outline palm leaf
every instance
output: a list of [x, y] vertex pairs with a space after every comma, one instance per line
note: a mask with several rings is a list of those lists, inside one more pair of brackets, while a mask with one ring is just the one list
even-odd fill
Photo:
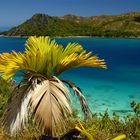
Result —
[[70, 104], [69, 93], [69, 92], [65, 85], [57, 78], [55, 77], [51, 78], [50, 80], [44, 79], [41, 77], [36, 78], [32, 77], [32, 79], [28, 78], [28, 83], [26, 80], [20, 84], [22, 85], [18, 87], [13, 91], [15, 92], [11, 98], [10, 98], [4, 114], [3, 117], [3, 123], [5, 127], [7, 132], [8, 132], [12, 135], [14, 135], [19, 131], [26, 126], [26, 124], [31, 116], [33, 117], [34, 122], [41, 131], [42, 134], [46, 134], [52, 136], [57, 136], [61, 134], [64, 130], [67, 121], [65, 120], [71, 115], [72, 111]]
[[71, 53], [73, 54], [67, 55], [62, 59], [61, 59], [59, 63], [56, 67], [55, 71], [55, 75], [58, 75], [64, 71], [69, 70], [69, 69], [83, 66], [89, 66], [102, 68], [106, 68], [105, 62], [102, 58], [101, 61], [96, 55], [92, 56], [91, 57], [92, 53], [93, 52], [86, 53], [86, 52], [84, 49], [83, 51], [79, 53], [75, 52]]
[[41, 128], [42, 132], [43, 133], [52, 136], [60, 135], [63, 131], [65, 126], [66, 121], [65, 120], [71, 113], [72, 112], [69, 99], [69, 93], [67, 89], [63, 83], [55, 77], [54, 77], [50, 80], [46, 80], [37, 85], [31, 98], [29, 106], [30, 106], [31, 112], [35, 113], [34, 114], [34, 119], [37, 126]]
[[99, 59], [96, 55], [93, 55], [93, 57], [91, 52], [87, 53], [86, 52], [82, 47], [82, 46], [76, 43], [70, 43], [64, 48], [56, 43], [55, 40], [51, 41], [50, 38], [46, 37], [30, 37], [27, 41], [25, 45], [25, 52], [23, 53], [17, 53], [13, 51], [11, 54], [5, 53], [0, 55], [1, 60], [0, 61], [0, 71], [5, 79], [9, 79], [19, 70], [33, 71], [34, 72], [39, 73], [49, 78], [54, 75], [56, 76], [63, 72], [64, 71], [73, 68], [83, 66], [90, 66], [95, 67], [106, 68], [105, 62], [103, 59]]
[[26, 83], [22, 83], [22, 85], [21, 86], [17, 86], [14, 90], [10, 98], [9, 97], [8, 103], [6, 107], [6, 109], [3, 115], [3, 124], [5, 127], [6, 131], [10, 133], [12, 135], [16, 134], [17, 131], [21, 131], [21, 128], [25, 126], [26, 122], [28, 119], [28, 107], [27, 107], [32, 93], [30, 92], [30, 88], [31, 86]]
[[17, 53], [14, 51], [11, 53], [6, 53], [0, 54], [0, 73], [2, 73], [3, 78], [7, 80], [8, 80], [12, 77], [13, 77], [16, 72], [22, 68], [23, 59], [24, 55], [21, 53]]
[[65, 80], [62, 80], [63, 82], [69, 85], [69, 87], [73, 89], [73, 90], [79, 98], [79, 99], [83, 113], [84, 113], [84, 119], [86, 120], [90, 118], [91, 116], [91, 112], [88, 106], [88, 104], [80, 88], [76, 86], [73, 82]]

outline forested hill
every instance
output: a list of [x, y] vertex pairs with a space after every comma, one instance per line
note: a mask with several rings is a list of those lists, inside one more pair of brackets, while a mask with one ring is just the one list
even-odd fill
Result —
[[105, 16], [107, 15], [98, 16], [84, 17], [72, 15], [66, 15], [61, 17], [53, 16], [49, 16], [45, 14], [36, 14], [22, 24], [11, 29], [5, 32], [0, 33], [0, 34], [10, 36], [26, 36], [35, 35], [39, 36], [39, 35], [60, 36], [96, 36], [101, 37], [99, 36], [106, 37], [140, 37], [140, 13], [132, 12], [130, 13], [129, 13], [117, 15]]

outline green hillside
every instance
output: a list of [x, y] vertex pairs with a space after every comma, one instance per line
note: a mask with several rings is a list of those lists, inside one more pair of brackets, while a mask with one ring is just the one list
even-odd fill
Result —
[[26, 36], [35, 35], [39, 36], [39, 35], [60, 36], [87, 36], [116, 37], [140, 37], [140, 13], [132, 12], [130, 13], [117, 15], [107, 16], [104, 15], [100, 16], [83, 17], [72, 15], [68, 15], [60, 17], [53, 16], [49, 16], [45, 14], [36, 14], [32, 16], [32, 17], [22, 24], [13, 28], [8, 31], [0, 33], [3, 35], [14, 36]]

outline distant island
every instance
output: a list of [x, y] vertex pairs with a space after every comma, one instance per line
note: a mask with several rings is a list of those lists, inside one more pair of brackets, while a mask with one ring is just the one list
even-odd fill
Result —
[[85, 17], [72, 15], [58, 16], [50, 16], [46, 14], [36, 14], [32, 16], [32, 17], [20, 25], [16, 26], [9, 30], [0, 33], [0, 36], [19, 36], [19, 37], [35, 35], [40, 36], [40, 35], [60, 37], [74, 36], [78, 36], [105, 37], [132, 37], [140, 37], [140, 13], [136, 12], [131, 12], [129, 13], [117, 15], [112, 15], [106, 16], [108, 15], [95, 16]]

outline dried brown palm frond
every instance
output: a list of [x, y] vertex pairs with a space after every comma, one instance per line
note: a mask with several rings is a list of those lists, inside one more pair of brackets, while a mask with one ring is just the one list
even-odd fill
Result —
[[35, 122], [37, 125], [41, 130], [43, 134], [47, 134], [51, 136], [53, 136], [60, 135], [63, 131], [66, 124], [66, 118], [70, 117], [72, 110], [70, 104], [69, 96], [69, 92], [65, 85], [58, 79], [59, 78], [54, 77], [53, 78], [49, 80], [45, 80], [38, 85], [36, 87], [34, 90], [33, 94], [32, 94], [29, 106], [30, 110], [34, 115], [34, 118]]
[[28, 85], [28, 83], [22, 83], [22, 84], [17, 86], [13, 91], [10, 98], [9, 98], [5, 111], [3, 115], [3, 124], [7, 132], [8, 132], [12, 135], [17, 133], [16, 132], [21, 130], [25, 125], [26, 121], [28, 118], [28, 106], [27, 108], [31, 95], [31, 85]]
[[[56, 77], [53, 77], [50, 79], [36, 78], [32, 77], [29, 82], [25, 82], [30, 84], [30, 86], [25, 84], [21, 83], [21, 86], [17, 87], [18, 88], [13, 91], [15, 92], [16, 91], [9, 101], [9, 102], [6, 108], [7, 108], [4, 114], [4, 125], [7, 131], [11, 133], [11, 135], [17, 134], [16, 133], [16, 132], [21, 130], [21, 128], [24, 128], [29, 119], [29, 116], [32, 116], [33, 120], [37, 127], [38, 128], [40, 128], [42, 134], [46, 134], [52, 136], [57, 136], [61, 134], [64, 130], [66, 123], [66, 118], [70, 117], [72, 110], [70, 105], [69, 92], [65, 85]], [[37, 81], [40, 80], [41, 79], [41, 81]]]
[[86, 120], [90, 118], [91, 116], [91, 112], [89, 108], [88, 104], [80, 88], [76, 86], [73, 82], [66, 80], [62, 80], [63, 82], [69, 85], [69, 87], [73, 89], [73, 90], [79, 98], [80, 103], [82, 108], [82, 110], [84, 114], [84, 119]]

